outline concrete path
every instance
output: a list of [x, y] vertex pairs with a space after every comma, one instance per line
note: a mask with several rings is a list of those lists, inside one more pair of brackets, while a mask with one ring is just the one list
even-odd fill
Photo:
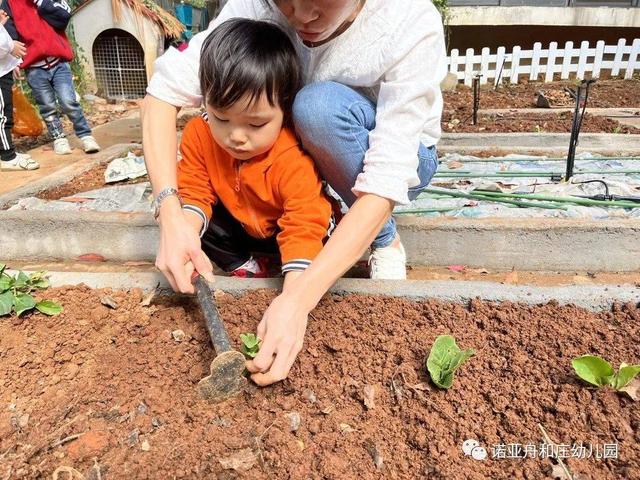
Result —
[[[433, 298], [445, 301], [464, 303], [478, 297], [487, 301], [506, 301], [539, 304], [555, 300], [562, 304], [572, 304], [592, 310], [610, 309], [613, 304], [631, 302], [637, 304], [640, 300], [640, 285], [592, 285], [543, 287], [506, 285], [490, 282], [438, 281], [374, 281], [366, 279], [341, 279], [330, 289], [332, 293], [378, 295], [416, 299]], [[130, 273], [49, 272], [52, 286], [75, 285], [84, 284], [93, 288], [108, 288], [121, 289], [140, 288], [148, 291], [158, 288], [166, 293], [171, 291], [162, 274], [153, 272], [139, 273]], [[230, 277], [216, 277], [216, 282], [212, 284], [213, 288], [236, 294], [256, 289], [281, 289], [282, 279], [241, 279]]]

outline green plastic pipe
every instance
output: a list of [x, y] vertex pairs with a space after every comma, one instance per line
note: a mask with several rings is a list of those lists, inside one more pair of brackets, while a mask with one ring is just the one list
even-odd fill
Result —
[[627, 208], [640, 208], [640, 203], [621, 200], [599, 200], [576, 197], [571, 196], [567, 197], [556, 197], [547, 195], [533, 194], [523, 194], [499, 192], [495, 192], [483, 190], [474, 190], [482, 195], [500, 198], [517, 198], [532, 199], [544, 201], [550, 201], [562, 203], [570, 203], [585, 206], [601, 206]]
[[[469, 171], [444, 170], [436, 173], [434, 177], [443, 178], [506, 178], [512, 178], [521, 177], [525, 178], [544, 177], [564, 177], [564, 172], [547, 172], [543, 171], [539, 172], [526, 171], [512, 172], [500, 172], [476, 173]], [[600, 170], [584, 170], [580, 171], [576, 171], [575, 175], [593, 174], [610, 175], [640, 174], [640, 170], [614, 170], [610, 171]]]
[[393, 214], [396, 215], [424, 213], [438, 213], [458, 210], [462, 207], [455, 206], [457, 207], [438, 207], [419, 209], [411, 209], [399, 211], [394, 211]]
[[[566, 162], [566, 157], [561, 158], [561, 157], [540, 158], [534, 157], [512, 158], [505, 158], [497, 157], [495, 158], [478, 158], [472, 159], [450, 160], [451, 161], [459, 161], [462, 163], [483, 163], [520, 162]], [[596, 157], [575, 159], [576, 162], [585, 161], [606, 161], [610, 160], [631, 161], [640, 161], [640, 157], [630, 156], [626, 157]]]
[[514, 199], [512, 200], [505, 198], [462, 192], [451, 190], [445, 191], [427, 188], [424, 192], [429, 193], [444, 194], [453, 197], [465, 198], [492, 202], [503, 203], [520, 207], [551, 209], [558, 209], [565, 210], [568, 208], [562, 204], [556, 203], [530, 202]]

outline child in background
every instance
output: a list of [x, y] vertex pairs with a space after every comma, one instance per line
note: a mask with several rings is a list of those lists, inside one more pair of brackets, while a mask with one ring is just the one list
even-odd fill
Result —
[[14, 70], [20, 63], [22, 58], [26, 53], [25, 45], [17, 40], [17, 35], [11, 19], [4, 9], [0, 9], [0, 170], [34, 170], [39, 168], [39, 164], [27, 154], [16, 152], [12, 141], [13, 113], [13, 103], [12, 99], [13, 75]]
[[49, 133], [54, 140], [54, 152], [59, 155], [71, 154], [72, 150], [61, 122], [58, 106], [68, 116], [85, 153], [94, 153], [99, 151], [100, 147], [92, 135], [91, 129], [86, 119], [81, 105], [77, 100], [69, 63], [73, 58], [73, 51], [65, 33], [71, 14], [70, 6], [63, 0], [8, 0], [12, 10], [17, 31], [28, 49], [20, 67], [26, 71], [26, 77]]
[[[244, 19], [232, 19], [222, 24], [212, 32], [202, 45], [199, 78], [206, 107], [206, 117], [192, 119], [185, 127], [180, 148], [182, 157], [178, 165], [178, 191], [168, 192], [180, 197], [189, 222], [201, 236], [201, 254], [205, 254], [222, 269], [239, 277], [263, 277], [267, 275], [266, 262], [252, 256], [253, 252], [280, 254], [286, 284], [306, 268], [322, 248], [330, 227], [331, 207], [322, 190], [322, 186], [312, 159], [304, 153], [290, 127], [292, 104], [301, 83], [301, 68], [294, 48], [289, 38], [276, 26], [266, 22]], [[193, 265], [189, 263], [186, 268], [193, 270]]]

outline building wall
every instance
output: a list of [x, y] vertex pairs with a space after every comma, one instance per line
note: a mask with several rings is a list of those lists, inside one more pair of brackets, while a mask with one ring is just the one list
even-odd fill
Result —
[[630, 45], [635, 38], [640, 38], [640, 28], [594, 27], [541, 26], [537, 25], [529, 26], [480, 26], [451, 26], [449, 32], [448, 50], [457, 49], [462, 52], [471, 47], [477, 51], [484, 47], [489, 47], [493, 52], [500, 46], [505, 46], [509, 52], [513, 46], [517, 45], [527, 50], [532, 49], [535, 42], [541, 42], [545, 48], [550, 42], [554, 41], [561, 45], [568, 41], [573, 41], [574, 45], [578, 45], [583, 41], [588, 41], [593, 45], [601, 39], [609, 45], [615, 45], [620, 38], [625, 38]]
[[640, 8], [580, 7], [569, 7], [495, 6], [451, 6], [450, 11], [449, 26], [467, 26], [476, 25], [493, 26], [516, 25], [563, 26], [618, 27], [629, 28], [640, 28]]
[[115, 21], [110, 0], [93, 0], [90, 4], [75, 12], [71, 20], [76, 41], [83, 50], [86, 66], [94, 79], [90, 82], [95, 92], [95, 72], [93, 63], [92, 50], [95, 39], [105, 30], [114, 28], [123, 30], [134, 36], [140, 43], [143, 49], [147, 78], [150, 79], [153, 69], [153, 65], [157, 57], [164, 51], [164, 39], [158, 27], [148, 19], [137, 17], [132, 10], [124, 6], [121, 9], [120, 21]]

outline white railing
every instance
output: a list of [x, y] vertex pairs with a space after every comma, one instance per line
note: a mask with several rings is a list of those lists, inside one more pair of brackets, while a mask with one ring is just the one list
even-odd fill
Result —
[[518, 79], [523, 76], [528, 76], [529, 80], [553, 81], [555, 74], [560, 74], [560, 79], [568, 79], [573, 72], [578, 79], [584, 79], [586, 73], [591, 73], [590, 78], [599, 78], [601, 71], [607, 71], [614, 77], [624, 72], [624, 79], [631, 79], [634, 72], [640, 71], [640, 38], [636, 38], [631, 45], [627, 45], [625, 39], [620, 39], [616, 45], [605, 45], [605, 41], [598, 41], [593, 49], [587, 41], [582, 41], [579, 48], [574, 48], [573, 41], [566, 42], [563, 48], [558, 48], [557, 42], [551, 42], [548, 48], [543, 49], [540, 42], [535, 43], [533, 50], [523, 50], [518, 46], [514, 46], [512, 52], [507, 53], [505, 47], [499, 47], [493, 55], [488, 47], [483, 48], [480, 55], [476, 55], [473, 49], [468, 49], [462, 57], [457, 49], [453, 49], [448, 59], [449, 71], [456, 74], [458, 79], [463, 81], [467, 85], [471, 85], [473, 77], [477, 74], [481, 74], [480, 83], [485, 84], [490, 81], [495, 84], [507, 80], [511, 83], [518, 83]]

